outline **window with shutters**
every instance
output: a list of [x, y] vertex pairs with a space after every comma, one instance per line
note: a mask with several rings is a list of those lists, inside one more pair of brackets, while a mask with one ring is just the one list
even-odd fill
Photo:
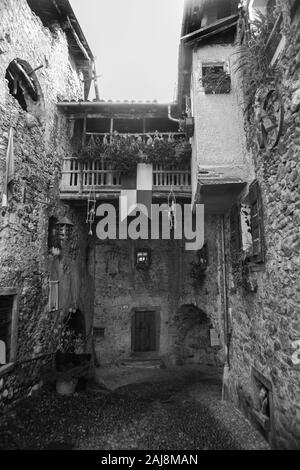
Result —
[[259, 184], [256, 179], [250, 186], [248, 195], [243, 204], [239, 205], [237, 204], [232, 207], [230, 214], [230, 239], [232, 264], [233, 268], [238, 268], [242, 260], [257, 264], [264, 263], [264, 241], [263, 218], [263, 212], [261, 194]]
[[264, 239], [263, 216], [263, 212], [261, 192], [259, 184], [256, 179], [250, 186], [249, 191], [249, 201], [251, 212], [251, 225], [252, 247], [252, 255], [250, 258], [251, 261], [257, 263], [263, 263], [265, 258], [264, 253]]
[[235, 284], [238, 284], [240, 279], [242, 266], [241, 261], [241, 251], [242, 247], [241, 238], [240, 212], [240, 207], [237, 203], [231, 208], [230, 215], [230, 243], [231, 261], [232, 273]]
[[[14, 361], [15, 357], [16, 347], [16, 338], [17, 316], [17, 297], [15, 294], [15, 290], [11, 289], [0, 289], [0, 369], [1, 367]], [[2, 294], [8, 294], [6, 295], [1, 295]]]

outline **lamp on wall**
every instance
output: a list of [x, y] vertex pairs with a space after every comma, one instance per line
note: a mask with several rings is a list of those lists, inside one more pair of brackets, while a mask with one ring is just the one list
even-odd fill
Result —
[[61, 217], [63, 218], [59, 218], [56, 224], [56, 229], [57, 237], [61, 243], [66, 240], [69, 236], [74, 225], [67, 217]]

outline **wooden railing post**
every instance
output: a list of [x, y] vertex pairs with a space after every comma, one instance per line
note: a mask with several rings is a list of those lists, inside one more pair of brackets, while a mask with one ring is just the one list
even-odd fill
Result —
[[82, 161], [79, 161], [79, 194], [81, 195], [83, 192], [83, 165], [84, 165]]
[[63, 162], [62, 171], [61, 188], [62, 190], [66, 190], [70, 185], [70, 167], [71, 161], [68, 159], [64, 159]]
[[111, 171], [108, 171], [107, 176], [107, 184], [108, 186], [112, 186], [113, 184], [113, 179], [112, 166], [109, 164], [106, 165], [107, 170], [109, 170]]

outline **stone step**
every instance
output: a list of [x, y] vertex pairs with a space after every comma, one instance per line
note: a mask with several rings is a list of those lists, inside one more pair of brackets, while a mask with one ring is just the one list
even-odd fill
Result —
[[157, 369], [162, 368], [163, 364], [161, 360], [159, 359], [143, 359], [145, 360], [139, 359], [127, 359], [129, 360], [124, 360], [120, 363], [120, 367], [136, 368], [147, 369]]

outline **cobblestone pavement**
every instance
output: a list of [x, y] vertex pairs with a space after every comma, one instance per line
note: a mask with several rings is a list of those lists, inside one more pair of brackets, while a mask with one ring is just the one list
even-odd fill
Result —
[[197, 369], [178, 368], [173, 370], [159, 371], [147, 382], [132, 383], [112, 391], [101, 390], [97, 387], [91, 387], [86, 391], [79, 392], [70, 397], [63, 397], [50, 390], [44, 390], [37, 395], [26, 399], [13, 408], [2, 424], [3, 446], [7, 448], [44, 449], [91, 449], [122, 450], [126, 449], [159, 450], [261, 449], [268, 449], [267, 443], [263, 439], [231, 404], [220, 400], [220, 379], [213, 374], [200, 373]]

